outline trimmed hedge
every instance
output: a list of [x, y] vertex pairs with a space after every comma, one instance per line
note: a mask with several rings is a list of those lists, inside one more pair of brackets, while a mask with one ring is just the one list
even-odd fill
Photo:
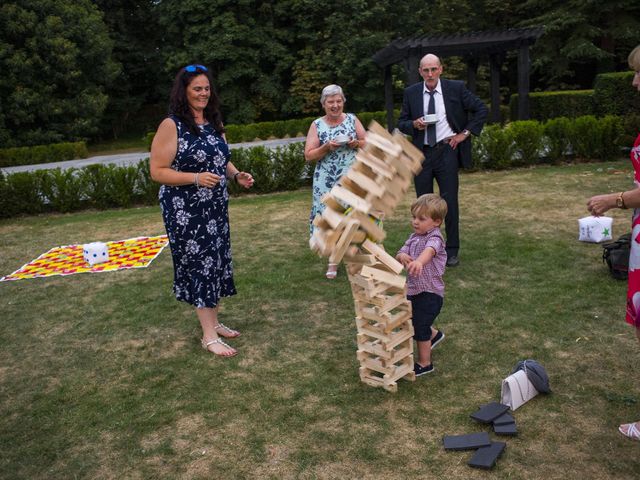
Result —
[[17, 147], [0, 149], [0, 167], [5, 167], [56, 162], [88, 157], [88, 151], [85, 142], [67, 142], [61, 143], [28, 147]]
[[[627, 124], [623, 118], [611, 115], [600, 118], [590, 115], [573, 118], [563, 117], [555, 118], [543, 123], [534, 120], [510, 122], [504, 129], [497, 125], [490, 125], [484, 128], [480, 136], [472, 139], [475, 169], [500, 169], [573, 159], [584, 160], [607, 160], [621, 156], [623, 148], [632, 146], [633, 139], [628, 143], [627, 130], [635, 125]], [[636, 121], [640, 124], [640, 116]]]
[[[126, 166], [95, 164], [80, 168], [38, 170], [31, 172], [20, 172], [6, 175], [0, 170], [0, 218], [10, 218], [18, 215], [51, 212], [65, 213], [87, 208], [103, 209], [132, 206], [136, 204], [157, 205], [160, 185], [151, 179], [148, 158], [136, 165]], [[253, 189], [246, 190], [230, 181], [229, 188], [232, 193], [264, 193], [296, 189], [310, 183], [311, 168], [304, 161], [304, 143], [298, 142], [274, 149], [259, 147], [232, 150], [232, 161], [240, 170], [250, 171], [256, 180]]]
[[[512, 122], [503, 127], [497, 124], [485, 127], [481, 135], [472, 140], [475, 169], [501, 169], [574, 159], [585, 160], [605, 160], [621, 156], [622, 147], [629, 147], [640, 129], [640, 115], [623, 117], [609, 115], [601, 118], [589, 115], [576, 118], [560, 117], [541, 123], [534, 120]], [[81, 169], [53, 170], [41, 170], [4, 175], [0, 170], [0, 219], [25, 214], [35, 214], [45, 212], [69, 212], [85, 208], [103, 209], [117, 207], [126, 207], [137, 204], [156, 205], [159, 185], [151, 180], [148, 159], [135, 166], [123, 166], [94, 164]], [[313, 166], [305, 163], [303, 141], [274, 149], [260, 147], [232, 149], [232, 160], [239, 169], [251, 172], [255, 179], [254, 188], [246, 190], [232, 182], [228, 183], [231, 193], [264, 193], [296, 189], [312, 182]], [[361, 114], [362, 123], [371, 119]]]
[[631, 85], [635, 73], [630, 71], [628, 72], [622, 72], [601, 74], [597, 75], [594, 81], [594, 110], [594, 114], [599, 116], [612, 115], [624, 116], [631, 113], [640, 112], [640, 97], [636, 89]]
[[[571, 91], [535, 92], [529, 94], [529, 101], [530, 119], [542, 121], [552, 118], [561, 117], [561, 116], [574, 118], [585, 115], [589, 115], [594, 113], [594, 90], [577, 90]], [[510, 106], [510, 119], [518, 119], [518, 94], [515, 94], [510, 97], [509, 108]]]

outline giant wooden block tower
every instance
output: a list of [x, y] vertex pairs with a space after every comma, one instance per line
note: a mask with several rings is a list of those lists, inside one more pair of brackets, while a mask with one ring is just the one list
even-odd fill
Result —
[[311, 248], [334, 263], [345, 262], [354, 300], [356, 317], [359, 370], [361, 380], [365, 383], [395, 392], [399, 378], [415, 380], [413, 356], [413, 328], [411, 322], [411, 304], [405, 298], [405, 277], [400, 274], [404, 267], [383, 249], [382, 242], [386, 235], [377, 221], [392, 212], [408, 190], [414, 175], [420, 171], [424, 155], [399, 133], [390, 134], [376, 122], [372, 122], [367, 133], [366, 146], [358, 152], [351, 168], [322, 200], [327, 208], [314, 219], [314, 233], [310, 241]]

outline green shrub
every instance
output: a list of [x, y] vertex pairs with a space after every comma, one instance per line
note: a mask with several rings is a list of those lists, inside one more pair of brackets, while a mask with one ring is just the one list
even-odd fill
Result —
[[35, 214], [43, 212], [47, 209], [44, 196], [42, 193], [43, 176], [46, 175], [46, 170], [32, 172], [19, 172], [6, 175], [4, 200], [7, 202], [1, 206], [0, 211], [3, 217], [11, 217], [23, 214]]
[[620, 120], [614, 116], [608, 116], [598, 119], [592, 115], [577, 117], [572, 123], [569, 132], [569, 136], [570, 142], [577, 157], [584, 159], [598, 159], [602, 160], [614, 157], [619, 154], [619, 149], [617, 141], [622, 131], [622, 126]]
[[146, 146], [147, 151], [151, 151], [151, 146], [156, 133], [155, 131], [153, 132], [148, 132], [143, 138], [144, 141]]
[[138, 175], [138, 171], [137, 167], [133, 165], [125, 166], [119, 166], [111, 164], [106, 167], [108, 175], [107, 188], [108, 206], [123, 207], [128, 207], [132, 205], [135, 194], [136, 179]]
[[81, 158], [85, 158], [89, 155], [85, 142], [66, 142], [56, 144], [44, 145], [40, 145], [29, 147], [19, 147], [0, 149], [0, 167], [38, 164], [56, 162]]
[[295, 190], [301, 186], [306, 164], [304, 157], [304, 143], [294, 143], [273, 150], [271, 155], [274, 168], [275, 187], [276, 191]]
[[255, 182], [252, 190], [256, 193], [266, 193], [274, 191], [276, 184], [274, 176], [274, 166], [270, 154], [270, 150], [264, 147], [254, 147], [247, 150], [247, 164], [244, 169], [253, 175]]
[[599, 140], [597, 132], [598, 130], [598, 122], [595, 116], [591, 115], [584, 115], [573, 120], [569, 129], [569, 141], [572, 146], [574, 154], [578, 157], [584, 159], [594, 158], [595, 153], [598, 149]]
[[105, 209], [111, 207], [109, 187], [110, 177], [109, 169], [103, 164], [92, 164], [81, 169], [79, 174], [82, 179], [86, 197], [90, 206], [97, 209]]
[[79, 210], [83, 205], [82, 199], [85, 190], [83, 184], [85, 177], [79, 175], [76, 168], [63, 169], [57, 168], [49, 170], [42, 170], [41, 187], [42, 193], [49, 201], [51, 208], [55, 211], [65, 213]]
[[599, 116], [612, 115], [616, 115], [623, 116], [630, 113], [640, 112], [640, 96], [637, 91], [632, 85], [632, 81], [634, 76], [634, 72], [626, 72], [607, 73], [597, 75], [594, 81], [594, 113]]
[[548, 158], [552, 161], [560, 160], [564, 156], [568, 154], [570, 150], [569, 131], [571, 127], [571, 121], [566, 117], [559, 117], [549, 120], [543, 124], [545, 139], [545, 144]]
[[511, 138], [515, 144], [515, 148], [520, 161], [513, 164], [530, 165], [539, 163], [542, 144], [543, 130], [543, 126], [538, 121], [532, 120], [518, 121], [512, 122], [505, 127], [510, 131]]
[[629, 148], [633, 146], [635, 140], [640, 132], [640, 113], [630, 113], [621, 118], [621, 133], [617, 140], [618, 145]]
[[150, 205], [156, 204], [158, 201], [158, 195], [160, 187], [160, 184], [152, 180], [150, 173], [150, 163], [148, 158], [137, 164], [137, 172], [135, 186], [135, 190], [136, 194], [143, 203]]
[[516, 149], [510, 129], [504, 128], [497, 124], [485, 126], [481, 134], [476, 140], [483, 144], [475, 147], [476, 151], [481, 151], [485, 152], [486, 157], [481, 159], [479, 167], [498, 170], [507, 168], [511, 166], [516, 152]]
[[[565, 91], [535, 92], [529, 94], [529, 102], [530, 118], [541, 121], [562, 116], [574, 118], [580, 116], [594, 114], [594, 109], [593, 90], [578, 90], [576, 91]], [[518, 94], [510, 96], [510, 117], [513, 121], [518, 118]]]

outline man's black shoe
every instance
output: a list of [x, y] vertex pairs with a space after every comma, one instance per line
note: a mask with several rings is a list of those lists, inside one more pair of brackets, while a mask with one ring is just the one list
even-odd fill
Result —
[[460, 262], [458, 256], [456, 255], [452, 255], [447, 258], [446, 265], [451, 267], [459, 265]]

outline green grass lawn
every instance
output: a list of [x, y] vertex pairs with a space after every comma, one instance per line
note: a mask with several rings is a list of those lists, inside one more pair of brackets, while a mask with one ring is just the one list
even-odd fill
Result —
[[[432, 355], [437, 371], [414, 382], [401, 381], [395, 394], [359, 382], [353, 303], [343, 268], [335, 282], [324, 279], [325, 261], [309, 251], [307, 222], [311, 191], [233, 198], [231, 208], [232, 238], [238, 295], [222, 302], [221, 320], [243, 334], [230, 342], [241, 353], [232, 359], [217, 358], [199, 348], [199, 327], [192, 308], [175, 300], [171, 292], [172, 266], [168, 248], [146, 269], [0, 283], [0, 479], [90, 478], [319, 479], [507, 478], [512, 479], [631, 479], [640, 476], [640, 446], [617, 433], [617, 424], [640, 419], [638, 367], [640, 348], [631, 328], [623, 322], [626, 282], [612, 280], [601, 260], [602, 246], [578, 242], [578, 218], [586, 215], [586, 199], [596, 193], [625, 190], [633, 183], [628, 161], [604, 164], [585, 164], [466, 174], [461, 177], [461, 266], [446, 271], [446, 300], [437, 324], [448, 336]], [[0, 222], [0, 275], [6, 275], [54, 246], [165, 233], [158, 207], [32, 217]], [[502, 438], [508, 447], [491, 474], [466, 466], [472, 452], [445, 452], [442, 447], [442, 435], [490, 431], [468, 417], [480, 404], [499, 399], [501, 379], [523, 358], [535, 358], [548, 369], [553, 395], [538, 397], [515, 412], [519, 436]], [[409, 194], [393, 216], [385, 221], [387, 251], [395, 254], [409, 233]], [[629, 231], [630, 211], [614, 211], [614, 236]]]

